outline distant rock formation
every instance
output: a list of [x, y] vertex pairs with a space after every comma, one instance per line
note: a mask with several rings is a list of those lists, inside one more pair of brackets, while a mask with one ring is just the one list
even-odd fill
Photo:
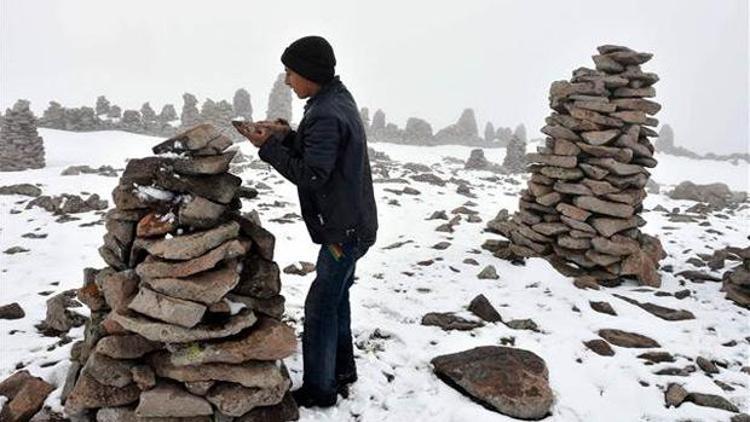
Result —
[[425, 120], [416, 117], [408, 118], [404, 131], [403, 138], [406, 143], [412, 144], [423, 145], [428, 144], [433, 136], [432, 126]]
[[278, 75], [276, 80], [269, 95], [267, 112], [266, 117], [267, 120], [274, 120], [278, 118], [284, 119], [288, 122], [292, 122], [292, 91], [285, 83], [285, 76], [283, 73]]
[[526, 142], [514, 134], [510, 140], [506, 149], [506, 154], [502, 165], [506, 172], [511, 173], [522, 173], [526, 171]]
[[11, 109], [7, 109], [3, 117], [0, 129], [0, 171], [14, 171], [43, 168], [45, 164], [45, 152], [42, 138], [37, 134], [36, 119], [30, 108], [30, 103], [25, 100], [18, 100]]
[[232, 106], [233, 110], [234, 118], [240, 117], [245, 119], [245, 121], [249, 122], [253, 122], [253, 109], [251, 101], [251, 97], [248, 91], [243, 88], [239, 88], [234, 94]]
[[666, 124], [661, 128], [657, 139], [655, 143], [655, 147], [656, 151], [665, 154], [696, 159], [707, 159], [712, 160], [737, 162], [739, 159], [750, 163], [750, 153], [737, 153], [722, 155], [713, 153], [709, 153], [702, 155], [692, 151], [684, 147], [675, 145], [674, 132], [670, 125]]

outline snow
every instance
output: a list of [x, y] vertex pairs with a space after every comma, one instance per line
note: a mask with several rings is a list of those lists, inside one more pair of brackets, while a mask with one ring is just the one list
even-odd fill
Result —
[[[352, 388], [350, 397], [331, 409], [301, 409], [301, 421], [393, 420], [430, 421], [503, 421], [512, 419], [481, 407], [434, 377], [429, 360], [437, 356], [483, 345], [500, 345], [502, 339], [514, 338], [515, 346], [533, 351], [546, 361], [555, 398], [552, 421], [618, 421], [729, 420], [730, 413], [687, 403], [676, 409], [665, 409], [663, 391], [669, 382], [682, 382], [687, 390], [723, 395], [746, 412], [750, 403], [750, 378], [739, 369], [749, 361], [750, 313], [725, 300], [717, 283], [686, 283], [664, 271], [662, 291], [690, 289], [693, 295], [683, 300], [640, 291], [632, 284], [598, 291], [580, 290], [541, 259], [531, 259], [522, 267], [495, 258], [479, 247], [486, 240], [498, 237], [482, 230], [502, 207], [514, 212], [521, 185], [487, 181], [492, 172], [464, 171], [459, 164], [445, 164], [443, 157], [466, 159], [473, 148], [456, 146], [421, 147], [376, 143], [370, 146], [402, 163], [415, 162], [430, 165], [441, 179], [460, 178], [469, 181], [477, 199], [457, 195], [454, 183], [442, 187], [416, 182], [409, 184], [422, 194], [397, 196], [384, 191], [391, 184], [376, 184], [380, 229], [377, 243], [357, 265], [358, 278], [351, 290], [353, 329], [359, 380]], [[0, 320], [0, 380], [14, 372], [17, 363], [59, 387], [46, 401], [57, 411], [72, 342], [49, 350], [59, 339], [40, 336], [33, 325], [44, 319], [46, 299], [61, 291], [81, 287], [83, 268], [105, 266], [97, 252], [105, 232], [104, 225], [80, 226], [100, 219], [102, 212], [76, 214], [78, 221], [55, 223], [55, 217], [40, 208], [24, 210], [28, 197], [0, 195], [0, 250], [19, 245], [31, 251], [12, 255], [0, 254], [0, 304], [19, 302], [28, 316], [16, 321]], [[119, 132], [74, 133], [42, 129], [49, 165], [43, 169], [0, 174], [1, 184], [40, 183], [45, 194], [90, 192], [108, 198], [118, 179], [94, 175], [58, 176], [65, 167], [79, 164], [124, 166], [127, 159], [151, 155], [150, 148], [162, 139]], [[258, 198], [243, 201], [243, 212], [257, 209], [265, 226], [277, 236], [276, 260], [282, 268], [291, 263], [316, 260], [318, 249], [310, 240], [302, 221], [286, 224], [271, 221], [298, 210], [296, 188], [273, 171], [247, 168], [240, 175], [246, 184], [263, 182], [274, 190], [262, 190]], [[750, 225], [750, 212], [743, 210], [725, 219], [712, 213], [706, 220], [723, 234], [712, 234], [696, 224], [670, 223], [662, 213], [645, 211], [646, 233], [658, 234], [669, 256], [661, 263], [674, 265], [674, 273], [694, 268], [685, 262], [688, 257], [730, 245], [746, 246]], [[658, 156], [660, 164], [652, 173], [657, 182], [673, 186], [686, 178], [699, 183], [725, 182], [734, 190], [748, 190], [747, 164]], [[422, 315], [431, 311], [465, 313], [470, 300], [483, 293], [505, 319], [532, 318], [542, 332], [512, 330], [501, 324], [490, 324], [470, 332], [443, 332], [439, 328], [419, 325]], [[636, 356], [644, 350], [616, 348], [615, 357], [601, 357], [586, 349], [581, 342], [596, 338], [597, 329], [618, 328], [651, 336], [678, 359], [675, 363], [646, 366]], [[282, 274], [287, 320], [300, 333], [304, 299], [315, 273], [303, 277]], [[713, 378], [734, 386], [733, 392], [724, 392], [699, 370], [688, 377], [658, 376], [652, 372], [663, 367], [692, 365], [697, 355], [725, 362], [728, 366]], [[436, 210], [451, 211], [469, 200], [475, 202], [483, 223], [460, 222], [454, 234], [434, 231], [443, 220], [424, 220]], [[695, 313], [695, 321], [665, 322], [615, 297], [614, 293]], [[690, 207], [690, 202], [672, 200], [663, 195], [650, 195], [644, 204], [647, 211], [660, 204], [669, 209]], [[286, 360], [296, 387], [302, 380], [301, 344], [299, 353]], [[607, 301], [618, 311], [616, 317], [591, 311], [588, 301]], [[479, 280], [476, 276], [489, 263], [496, 267], [500, 280]], [[485, 149], [488, 160], [501, 164], [505, 149]], [[48, 233], [46, 240], [20, 237], [26, 232]], [[386, 251], [383, 246], [408, 239], [414, 242]], [[248, 142], [239, 147], [254, 159], [257, 153]], [[430, 248], [442, 240], [452, 244], [443, 252]], [[74, 341], [83, 337], [83, 327], [70, 330]], [[409, 173], [395, 167], [390, 177], [408, 177]], [[430, 267], [415, 264], [419, 261], [439, 258]], [[478, 267], [462, 263], [468, 257], [478, 260]], [[739, 343], [734, 347], [721, 346], [732, 339]], [[387, 204], [395, 198], [401, 206]]]

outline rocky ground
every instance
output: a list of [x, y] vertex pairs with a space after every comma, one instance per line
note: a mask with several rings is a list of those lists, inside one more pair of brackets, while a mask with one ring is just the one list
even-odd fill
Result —
[[[542, 364], [547, 372], [550, 402], [533, 402], [516, 408], [520, 413], [548, 406], [554, 420], [615, 420], [620, 421], [727, 420], [750, 407], [750, 336], [749, 311], [726, 299], [720, 290], [722, 274], [737, 264], [729, 259], [720, 267], [711, 256], [729, 246], [748, 247], [750, 204], [743, 202], [717, 207], [696, 207], [694, 201], [668, 197], [673, 187], [688, 178], [698, 184], [725, 182], [732, 191], [747, 191], [747, 165], [662, 157], [652, 173], [661, 193], [650, 193], [644, 203], [645, 231], [659, 237], [668, 256], [661, 262], [661, 288], [639, 287], [629, 281], [615, 288], [582, 289], [540, 259], [530, 259], [523, 265], [497, 259], [481, 245], [498, 237], [484, 229], [501, 208], [513, 214], [527, 177], [464, 169], [470, 147], [413, 147], [377, 143], [378, 157], [373, 166], [381, 226], [378, 242], [358, 266], [358, 279], [352, 290], [353, 328], [360, 381], [353, 386], [349, 397], [330, 410], [300, 409], [300, 419], [322, 421], [359, 420], [512, 420], [468, 399], [445, 382], [452, 382], [470, 393], [477, 388], [456, 381], [451, 372], [461, 360], [521, 362], [514, 366], [525, 377], [538, 381], [545, 371], [530, 370]], [[48, 168], [4, 174], [2, 185], [29, 184], [9, 191], [1, 189], [0, 284], [0, 329], [0, 380], [23, 368], [55, 388], [44, 403], [58, 412], [72, 342], [84, 338], [79, 314], [87, 315], [84, 308], [62, 299], [52, 319], [47, 319], [47, 299], [81, 286], [82, 268], [104, 266], [97, 252], [105, 230], [100, 200], [108, 200], [120, 174], [126, 158], [147, 156], [157, 139], [116, 132], [77, 134], [40, 129], [45, 140]], [[243, 199], [243, 210], [257, 210], [265, 227], [276, 235], [276, 260], [282, 269], [282, 293], [287, 299], [285, 320], [300, 333], [305, 293], [315, 274], [311, 266], [317, 254], [300, 219], [294, 187], [256, 159], [249, 145], [241, 146], [249, 160], [233, 168], [247, 186], [259, 190], [256, 199]], [[301, 354], [285, 360], [295, 386], [301, 382]], [[104, 171], [59, 176], [67, 167], [80, 165], [113, 167]], [[486, 158], [493, 163], [502, 163], [504, 150], [486, 150]], [[45, 319], [61, 324], [67, 334], [40, 326]], [[482, 346], [498, 346], [457, 357], [453, 354]], [[506, 347], [528, 350], [536, 356], [507, 353]], [[74, 194], [75, 212], [63, 210]], [[52, 203], [51, 207], [28, 205], [32, 201]]]

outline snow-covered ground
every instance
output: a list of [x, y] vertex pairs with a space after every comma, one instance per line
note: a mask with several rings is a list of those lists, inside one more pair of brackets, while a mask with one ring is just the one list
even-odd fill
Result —
[[[671, 292], [688, 288], [693, 294], [682, 300], [638, 290], [631, 284], [598, 291], [580, 290], [541, 259], [530, 259], [525, 266], [514, 266], [479, 248], [485, 240], [498, 237], [482, 230], [502, 207], [514, 212], [521, 184], [491, 182], [493, 173], [463, 170], [461, 165], [446, 163], [443, 157], [467, 158], [471, 147], [414, 147], [381, 143], [370, 145], [400, 163], [415, 162], [430, 165], [436, 175], [449, 180], [452, 176], [470, 181], [475, 200], [456, 193], [455, 183], [440, 187], [411, 180], [410, 186], [422, 192], [418, 195], [396, 195], [383, 189], [402, 189], [401, 184], [376, 184], [380, 229], [377, 243], [357, 266], [358, 281], [350, 290], [359, 377], [350, 397], [329, 410], [301, 409], [302, 421], [494, 421], [513, 420], [479, 406], [436, 378], [429, 363], [432, 358], [482, 345], [501, 345], [501, 339], [514, 337], [516, 347], [532, 350], [546, 361], [555, 398], [552, 421], [619, 421], [728, 420], [731, 413], [686, 403], [676, 409], [665, 408], [663, 390], [669, 382], [684, 383], [686, 390], [723, 395], [746, 412], [750, 403], [750, 376], [739, 369], [750, 362], [750, 313], [725, 300], [719, 283], [692, 284], [665, 272], [661, 290]], [[39, 335], [33, 325], [44, 319], [46, 293], [81, 287], [83, 268], [105, 266], [98, 254], [104, 225], [80, 226], [101, 219], [95, 212], [76, 215], [82, 220], [60, 223], [43, 209], [24, 210], [27, 196], [0, 196], [0, 251], [19, 245], [31, 251], [12, 255], [0, 254], [0, 305], [18, 301], [27, 313], [25, 319], [0, 322], [0, 380], [15, 371], [17, 364], [61, 387], [67, 370], [71, 343], [52, 348], [59, 339]], [[107, 200], [118, 178], [93, 175], [59, 176], [64, 167], [79, 164], [124, 166], [126, 158], [147, 156], [158, 139], [119, 132], [77, 133], [40, 129], [45, 141], [48, 166], [44, 169], [0, 174], [0, 184], [39, 183], [45, 194], [95, 192]], [[722, 234], [711, 234], [695, 223], [671, 223], [663, 213], [647, 211], [645, 232], [659, 236], [669, 256], [661, 263], [674, 265], [674, 273], [695, 268], [685, 262], [689, 257], [728, 246], [747, 246], [750, 216], [747, 208], [726, 219], [711, 213], [706, 220]], [[265, 226], [277, 236], [276, 260], [282, 267], [301, 260], [314, 262], [318, 250], [310, 241], [301, 219], [291, 224], [271, 221], [298, 210], [295, 188], [273, 171], [248, 169], [239, 174], [250, 187], [260, 182], [272, 187], [253, 200], [245, 201], [243, 210], [258, 209]], [[725, 182], [734, 190], [748, 190], [748, 165], [659, 156], [660, 164], [652, 173], [658, 183], [672, 185], [688, 179], [698, 183]], [[467, 332], [449, 332], [419, 324], [425, 312], [455, 312], [472, 319], [466, 308], [477, 294], [484, 294], [505, 319], [532, 318], [541, 332], [515, 330], [495, 323]], [[678, 359], [675, 363], [647, 366], [637, 357], [644, 350], [617, 348], [614, 357], [602, 357], [585, 348], [581, 342], [597, 338], [597, 329], [616, 328], [651, 336]], [[283, 292], [287, 299], [287, 317], [299, 332], [305, 294], [314, 274], [303, 277], [283, 274]], [[692, 364], [699, 355], [728, 365], [713, 377], [736, 388], [726, 393], [700, 370], [687, 377], [654, 375], [659, 368]], [[452, 234], [434, 231], [443, 220], [425, 220], [435, 210], [451, 211], [471, 199], [484, 222], [470, 224], [464, 219]], [[663, 321], [617, 298], [612, 293], [693, 312], [697, 319], [677, 322]], [[649, 195], [644, 207], [687, 208], [694, 203], [672, 200], [663, 195]], [[592, 311], [588, 301], [610, 301], [619, 316], [611, 316]], [[287, 360], [295, 384], [301, 383], [301, 353]], [[475, 276], [487, 264], [496, 266], [500, 280], [480, 280]], [[502, 163], [504, 149], [485, 150], [488, 160]], [[59, 387], [46, 403], [59, 410]], [[46, 240], [21, 237], [28, 232], [47, 233]], [[441, 240], [452, 243], [446, 251], [430, 248]], [[389, 176], [396, 178], [409, 174], [396, 165]], [[81, 327], [69, 333], [75, 341], [83, 336]], [[243, 143], [242, 151], [255, 158], [253, 147]], [[399, 241], [413, 241], [397, 248], [383, 248]], [[462, 263], [468, 257], [480, 262], [478, 266]], [[288, 203], [282, 207], [272, 206], [276, 200]], [[416, 264], [433, 258], [432, 266]], [[734, 339], [736, 346], [721, 346]]]

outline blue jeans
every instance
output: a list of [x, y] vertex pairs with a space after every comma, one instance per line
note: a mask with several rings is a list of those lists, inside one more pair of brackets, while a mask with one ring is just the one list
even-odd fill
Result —
[[349, 296], [349, 289], [354, 281], [356, 261], [367, 252], [368, 247], [361, 246], [356, 242], [331, 245], [322, 245], [318, 257], [316, 267], [317, 274], [306, 297], [304, 312], [305, 316], [303, 336], [303, 362], [304, 368], [303, 385], [320, 398], [336, 397], [336, 378], [357, 373], [353, 353]]

